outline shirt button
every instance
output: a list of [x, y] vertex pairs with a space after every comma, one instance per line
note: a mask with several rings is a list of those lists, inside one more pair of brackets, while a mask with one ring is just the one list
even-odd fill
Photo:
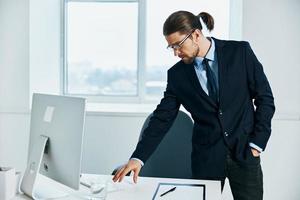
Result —
[[221, 109], [220, 111], [219, 109], [219, 114], [222, 115], [223, 114]]
[[225, 130], [224, 134], [227, 138], [228, 134]]

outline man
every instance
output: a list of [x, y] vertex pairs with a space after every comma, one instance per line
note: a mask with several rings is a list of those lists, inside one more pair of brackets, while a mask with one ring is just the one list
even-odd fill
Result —
[[230, 185], [234, 198], [240, 200], [248, 199], [259, 200], [263, 198], [263, 177], [260, 162], [260, 154], [265, 148], [271, 133], [271, 122], [275, 109], [273, 95], [267, 79], [263, 71], [262, 66], [254, 54], [248, 42], [225, 41], [214, 38], [206, 38], [202, 33], [202, 27], [200, 17], [210, 31], [214, 28], [214, 22], [212, 16], [202, 11], [198, 16], [186, 11], [179, 11], [170, 15], [165, 22], [163, 31], [169, 47], [181, 60], [168, 70], [168, 84], [163, 98], [155, 110], [148, 127], [144, 131], [142, 140], [138, 144], [128, 163], [117, 171], [113, 179], [115, 181], [122, 181], [123, 177], [130, 171], [134, 172], [133, 178], [136, 183], [138, 175], [143, 164], [149, 157], [158, 145], [176, 117], [180, 105], [184, 106], [186, 110], [190, 112], [194, 122], [192, 145], [192, 170], [194, 178], [200, 179], [221, 180], [223, 189], [225, 177], [229, 179]]

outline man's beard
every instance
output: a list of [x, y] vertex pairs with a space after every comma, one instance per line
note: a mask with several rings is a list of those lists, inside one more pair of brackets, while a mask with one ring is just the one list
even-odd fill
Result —
[[186, 57], [182, 58], [182, 60], [185, 64], [189, 64], [193, 63], [194, 59], [196, 58], [199, 53], [200, 50], [198, 45], [193, 45], [196, 47], [194, 52], [193, 53], [191, 57]]

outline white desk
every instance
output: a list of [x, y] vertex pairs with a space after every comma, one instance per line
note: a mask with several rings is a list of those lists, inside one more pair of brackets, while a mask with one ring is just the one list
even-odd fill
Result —
[[[221, 183], [218, 181], [196, 180], [192, 179], [178, 179], [162, 178], [158, 178], [138, 177], [138, 183], [134, 184], [131, 177], [125, 177], [121, 183], [113, 183], [109, 184], [108, 192], [106, 200], [151, 200], [156, 190], [159, 183], [169, 183], [192, 184], [205, 184], [206, 190], [206, 200], [221, 200]], [[83, 199], [71, 195], [75, 191], [71, 189], [62, 185], [59, 185], [63, 190], [71, 194], [70, 196], [62, 199], [68, 200], [73, 199], [73, 200], [78, 199]], [[113, 177], [109, 175], [90, 175], [86, 174], [85, 177], [90, 178], [94, 178], [94, 177], [106, 179], [110, 179]], [[18, 195], [12, 200], [18, 200], [31, 199], [23, 195]], [[49, 184], [55, 184], [57, 187], [58, 184], [56, 182], [50, 181]], [[80, 191], [85, 190], [84, 186], [80, 186]]]

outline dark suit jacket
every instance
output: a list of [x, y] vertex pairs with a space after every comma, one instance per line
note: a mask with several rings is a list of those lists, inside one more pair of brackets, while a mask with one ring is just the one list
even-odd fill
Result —
[[178, 112], [180, 105], [184, 106], [186, 110], [190, 112], [194, 121], [192, 144], [192, 170], [195, 178], [210, 179], [217, 179], [225, 176], [224, 171], [226, 156], [229, 151], [233, 158], [242, 164], [249, 165], [256, 164], [259, 160], [252, 155], [249, 143], [252, 142], [265, 150], [271, 131], [271, 120], [275, 110], [274, 101], [271, 89], [260, 62], [257, 59], [248, 42], [228, 41], [218, 40], [213, 38], [215, 42], [219, 71], [219, 104], [214, 103], [203, 90], [196, 75], [193, 64], [186, 64], [180, 61], [168, 70], [168, 84], [162, 100], [155, 110], [148, 127], [144, 131], [142, 140], [138, 144], [132, 156], [140, 159], [145, 162], [158, 145], [172, 124]]

